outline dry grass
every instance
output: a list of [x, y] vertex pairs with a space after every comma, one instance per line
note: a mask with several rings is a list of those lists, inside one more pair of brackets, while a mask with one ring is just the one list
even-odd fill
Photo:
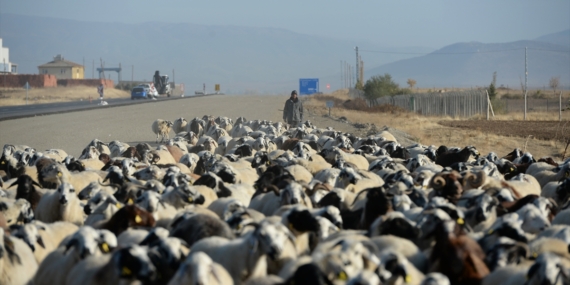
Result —
[[[80, 100], [89, 100], [90, 95], [92, 100], [99, 100], [99, 96], [95, 87], [79, 86], [74, 87], [37, 88], [28, 90], [28, 104], [35, 104], [59, 102], [66, 102]], [[0, 93], [0, 106], [5, 106], [26, 105], [26, 91], [22, 89], [16, 90], [5, 90]], [[130, 98], [130, 92], [112, 88], [105, 89], [105, 94], [104, 98]]]
[[[402, 110], [391, 110], [387, 112], [377, 112], [373, 113], [347, 109], [341, 106], [348, 100], [353, 100], [344, 89], [328, 94], [309, 97], [304, 105], [317, 115], [329, 114], [324, 101], [333, 99], [335, 103], [332, 113], [334, 117], [345, 117], [352, 123], [372, 123], [378, 126], [387, 126], [401, 130], [416, 138], [421, 143], [427, 145], [441, 145], [456, 146], [475, 145], [482, 153], [495, 152], [499, 155], [504, 155], [516, 148], [524, 148], [526, 138], [501, 136], [479, 130], [466, 130], [442, 126], [436, 122], [443, 120], [456, 120], [449, 117], [428, 117], [422, 116]], [[564, 152], [565, 144], [555, 140], [541, 140], [530, 138], [527, 143], [527, 150], [537, 157], [548, 156], [560, 156]], [[558, 120], [558, 113], [534, 113], [528, 116], [528, 120]], [[493, 120], [522, 120], [522, 114], [508, 114], [506, 115], [497, 115]], [[565, 120], [570, 119], [570, 112], [564, 112]]]

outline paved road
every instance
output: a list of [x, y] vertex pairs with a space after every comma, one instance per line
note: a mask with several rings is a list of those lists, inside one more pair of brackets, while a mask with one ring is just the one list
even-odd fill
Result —
[[[108, 106], [91, 106], [87, 103], [75, 107], [65, 105], [55, 108], [58, 113], [47, 115], [40, 115], [0, 120], [0, 147], [6, 144], [21, 144], [33, 147], [40, 151], [52, 148], [64, 149], [68, 154], [78, 157], [83, 149], [92, 139], [97, 138], [107, 143], [116, 140], [134, 145], [140, 142], [146, 142], [155, 145], [156, 136], [151, 130], [151, 126], [154, 120], [159, 119], [173, 120], [182, 117], [188, 120], [205, 115], [222, 116], [227, 116], [234, 119], [238, 116], [244, 116], [249, 120], [256, 119], [281, 120], [283, 106], [286, 99], [280, 96], [215, 95], [199, 97], [194, 96], [179, 98], [161, 98], [156, 101], [135, 100], [134, 103], [129, 99], [122, 101], [127, 104], [120, 105], [110, 100]], [[39, 114], [54, 107], [46, 106], [41, 108], [41, 112], [34, 109], [21, 109], [18, 117], [25, 112], [32, 114]], [[63, 111], [66, 108], [85, 108], [89, 108], [78, 112]], [[9, 107], [8, 111], [13, 112], [14, 107]], [[0, 112], [4, 117], [4, 107]], [[175, 136], [171, 131], [170, 136]]]
[[185, 97], [161, 97], [156, 100], [146, 100], [142, 99], [136, 100], [130, 100], [130, 98], [122, 98], [108, 99], [104, 100], [109, 104], [104, 106], [99, 105], [99, 99], [94, 99], [91, 103], [87, 100], [83, 101], [64, 102], [40, 104], [35, 104], [16, 106], [8, 106], [0, 107], [0, 121], [3, 120], [21, 118], [35, 116], [39, 116], [49, 114], [83, 110], [95, 108], [104, 108], [128, 105], [148, 103], [154, 103], [158, 101], [163, 101], [181, 99], [186, 99], [196, 97], [202, 97], [200, 96], [189, 96]]

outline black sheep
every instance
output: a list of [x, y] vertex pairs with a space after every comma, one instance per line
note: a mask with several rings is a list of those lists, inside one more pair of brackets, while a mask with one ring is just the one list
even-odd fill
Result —
[[476, 157], [478, 157], [479, 153], [474, 147], [470, 146], [465, 146], [461, 151], [457, 152], [453, 152], [449, 151], [439, 154], [439, 148], [438, 151], [438, 155], [436, 159], [436, 163], [444, 167], [448, 167], [455, 163], [460, 162], [467, 162], [469, 158], [472, 154]]

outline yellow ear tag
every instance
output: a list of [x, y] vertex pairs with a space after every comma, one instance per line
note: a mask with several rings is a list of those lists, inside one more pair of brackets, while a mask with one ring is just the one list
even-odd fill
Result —
[[2, 160], [1, 164], [5, 164], [4, 160], [3, 162]]
[[110, 252], [110, 251], [109, 247], [107, 243], [103, 243], [101, 246], [104, 253], [106, 253]]
[[495, 230], [491, 229], [488, 231], [488, 234], [492, 234], [494, 231]]
[[59, 171], [57, 174], [58, 177], [61, 177], [62, 175], [61, 171], [60, 173]]
[[459, 218], [458, 217], [457, 222], [459, 225], [463, 225], [464, 224], [464, 220], [461, 218]]
[[535, 252], [531, 255], [535, 258], [537, 258], [538, 254]]
[[141, 217], [138, 215], [136, 215], [135, 218], [135, 222], [137, 223], [141, 223], [142, 221]]
[[289, 230], [292, 231], [293, 231], [293, 227], [292, 223], [289, 223], [288, 226]]
[[126, 276], [130, 276], [132, 274], [131, 270], [126, 267], [123, 267], [122, 270], [122, 274]]
[[514, 171], [514, 168], [510, 168], [510, 171]]
[[268, 161], [267, 160], [266, 165], [270, 165], [271, 163], [272, 162]]
[[238, 224], [237, 227], [238, 230], [241, 230], [242, 226], [241, 224]]
[[193, 198], [192, 197], [188, 197], [188, 200], [191, 204], [193, 202]]
[[347, 274], [343, 271], [341, 271], [338, 275], [338, 279], [345, 281], [348, 279], [347, 276]]
[[404, 279], [405, 283], [409, 283], [413, 280], [412, 279], [410, 275], [406, 275]]
[[135, 202], [131, 199], [133, 198], [129, 198], [127, 202], [128, 205], [131, 205]]
[[117, 202], [116, 205], [116, 207], [120, 209], [121, 207], [122, 209], [122, 205], [121, 204]]

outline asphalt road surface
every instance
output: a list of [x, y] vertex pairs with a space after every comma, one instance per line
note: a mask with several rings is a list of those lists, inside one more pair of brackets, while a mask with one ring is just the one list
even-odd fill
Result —
[[[78, 157], [85, 146], [92, 140], [96, 138], [106, 142], [116, 140], [133, 145], [144, 142], [155, 145], [156, 136], [151, 129], [152, 123], [157, 119], [173, 120], [182, 117], [189, 121], [195, 117], [201, 117], [205, 115], [222, 116], [227, 116], [233, 119], [239, 116], [244, 116], [247, 120], [264, 119], [275, 121], [281, 121], [283, 105], [288, 98], [281, 96], [210, 95], [202, 97], [189, 96], [185, 97], [160, 98], [155, 101], [122, 99], [108, 100], [109, 105], [97, 107], [97, 103], [81, 102], [62, 103], [8, 107], [0, 107], [0, 146], [7, 144], [27, 145], [41, 151], [53, 148], [64, 149], [68, 154]], [[170, 138], [175, 135], [171, 131]], [[46, 114], [50, 112], [58, 112], [51, 114]]]

